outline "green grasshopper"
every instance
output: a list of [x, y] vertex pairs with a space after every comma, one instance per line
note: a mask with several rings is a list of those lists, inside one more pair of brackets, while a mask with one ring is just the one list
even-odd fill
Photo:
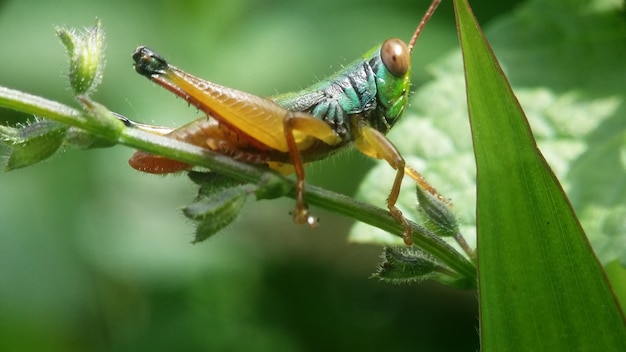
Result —
[[[174, 130], [126, 121], [132, 126], [197, 145], [247, 163], [264, 164], [284, 174], [296, 173], [294, 222], [316, 227], [318, 221], [310, 214], [304, 198], [305, 179], [304, 164], [324, 158], [352, 143], [365, 155], [387, 161], [397, 172], [387, 202], [390, 213], [404, 227], [403, 238], [407, 246], [412, 243], [410, 225], [396, 205], [404, 175], [409, 175], [424, 189], [441, 199], [437, 192], [414, 170], [406, 165], [399, 151], [385, 135], [397, 121], [407, 106], [410, 85], [411, 53], [418, 36], [441, 0], [434, 0], [416, 29], [408, 45], [399, 39], [388, 39], [336, 74], [301, 91], [265, 98], [219, 85], [196, 77], [171, 65], [162, 57], [147, 47], [139, 47], [133, 55], [135, 71], [180, 97], [207, 115]], [[144, 172], [162, 174], [188, 170], [191, 165], [138, 150], [129, 161], [131, 167]]]

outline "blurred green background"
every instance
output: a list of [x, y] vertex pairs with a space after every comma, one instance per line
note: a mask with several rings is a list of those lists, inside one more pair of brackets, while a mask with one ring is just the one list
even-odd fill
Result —
[[[193, 227], [179, 211], [194, 198], [195, 186], [183, 176], [157, 177], [138, 173], [126, 165], [132, 149], [119, 147], [85, 152], [69, 149], [42, 164], [0, 175], [0, 351], [103, 351], [160, 350], [263, 351], [372, 350], [473, 351], [478, 349], [476, 293], [453, 290], [433, 284], [394, 286], [368, 279], [378, 261], [380, 247], [348, 244], [346, 238], [351, 222], [316, 209], [322, 225], [315, 231], [293, 224], [288, 214], [293, 200], [249, 202], [240, 220], [210, 241], [192, 246]], [[54, 26], [85, 27], [101, 18], [107, 37], [106, 66], [103, 82], [94, 98], [112, 110], [143, 122], [177, 126], [198, 116], [198, 112], [133, 72], [130, 55], [138, 45], [149, 45], [178, 66], [201, 77], [263, 96], [301, 88], [331, 73], [390, 36], [408, 40], [427, 7], [427, 1], [250, 1], [56, 1], [0, 1], [0, 84], [74, 105], [66, 79], [67, 64], [63, 47], [54, 35]], [[443, 3], [417, 44], [414, 60], [414, 89], [429, 79], [427, 65], [458, 46], [451, 3]], [[309, 167], [308, 182], [351, 195], [366, 171], [375, 163], [351, 151]], [[515, 2], [472, 2], [482, 24], [511, 9]], [[31, 117], [0, 109], [0, 121], [14, 123]]]

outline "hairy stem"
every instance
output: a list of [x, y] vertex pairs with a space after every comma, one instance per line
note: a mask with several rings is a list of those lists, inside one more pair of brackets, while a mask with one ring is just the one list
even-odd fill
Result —
[[[287, 196], [294, 197], [294, 181], [269, 170], [253, 165], [238, 162], [228, 157], [203, 148], [125, 126], [109, 111], [102, 112], [101, 106], [83, 96], [78, 99], [88, 111], [84, 112], [54, 101], [0, 86], [0, 106], [31, 114], [83, 129], [113, 142], [194, 165], [208, 168], [216, 172], [241, 181], [258, 184], [270, 177], [278, 179], [291, 189]], [[308, 203], [318, 206], [366, 223], [401, 237], [404, 228], [385, 210], [356, 200], [349, 197], [312, 186], [307, 186], [305, 195]], [[472, 282], [476, 282], [476, 269], [474, 264], [426, 228], [411, 222], [414, 243], [437, 258], [443, 263]]]

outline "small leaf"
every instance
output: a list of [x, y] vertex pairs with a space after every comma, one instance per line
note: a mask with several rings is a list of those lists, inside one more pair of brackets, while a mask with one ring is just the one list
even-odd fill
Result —
[[196, 235], [194, 243], [201, 242], [214, 235], [232, 222], [237, 218], [247, 198], [250, 189], [249, 185], [242, 185], [234, 187], [227, 188], [208, 197], [202, 196], [194, 203], [184, 208], [183, 212], [185, 216], [197, 222]]
[[474, 288], [475, 286], [464, 280], [456, 273], [443, 265], [432, 256], [416, 247], [408, 247], [385, 247], [382, 256], [382, 260], [373, 276], [385, 282], [396, 284], [404, 284], [408, 283], [421, 282], [425, 280], [433, 280], [448, 285], [459, 288]]
[[94, 26], [86, 29], [81, 34], [72, 29], [57, 28], [57, 35], [66, 47], [68, 55], [70, 59], [70, 70], [69, 72], [70, 84], [76, 95], [92, 93], [101, 82], [104, 63], [103, 51], [104, 45], [104, 33], [101, 27], [101, 22], [97, 19]]
[[46, 159], [55, 153], [62, 145], [68, 128], [56, 122], [48, 120], [38, 120], [24, 126], [16, 127], [0, 126], [0, 141], [10, 149], [9, 156], [5, 169], [7, 171], [28, 166]]
[[211, 197], [227, 188], [231, 188], [242, 185], [242, 182], [221, 174], [210, 172], [189, 171], [188, 176], [192, 181], [200, 187], [198, 194], [199, 197]]
[[437, 269], [438, 265], [433, 257], [420, 250], [415, 247], [385, 247], [382, 256], [383, 261], [380, 263], [376, 272], [373, 276], [392, 283], [401, 283], [420, 282], [431, 277], [433, 273]]
[[418, 185], [416, 188], [416, 192], [418, 201], [418, 211], [424, 219], [424, 225], [436, 234], [443, 237], [452, 236], [456, 235], [459, 232], [458, 223], [448, 204], [438, 198], [430, 193], [425, 191]]
[[83, 149], [104, 148], [110, 147], [116, 145], [117, 143], [111, 141], [97, 136], [92, 133], [86, 131], [75, 127], [70, 127], [67, 131], [65, 142], [70, 145], [76, 147]]

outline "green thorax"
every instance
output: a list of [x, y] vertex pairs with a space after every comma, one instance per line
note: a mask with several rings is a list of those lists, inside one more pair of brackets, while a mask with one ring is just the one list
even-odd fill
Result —
[[395, 76], [385, 65], [381, 57], [381, 46], [377, 46], [368, 52], [362, 57], [326, 79], [298, 92], [284, 94], [272, 97], [274, 101], [290, 110], [307, 112], [327, 122], [346, 140], [354, 137], [354, 123], [367, 124], [386, 134], [401, 115], [407, 105], [410, 82], [410, 66], [406, 73], [400, 76]]

